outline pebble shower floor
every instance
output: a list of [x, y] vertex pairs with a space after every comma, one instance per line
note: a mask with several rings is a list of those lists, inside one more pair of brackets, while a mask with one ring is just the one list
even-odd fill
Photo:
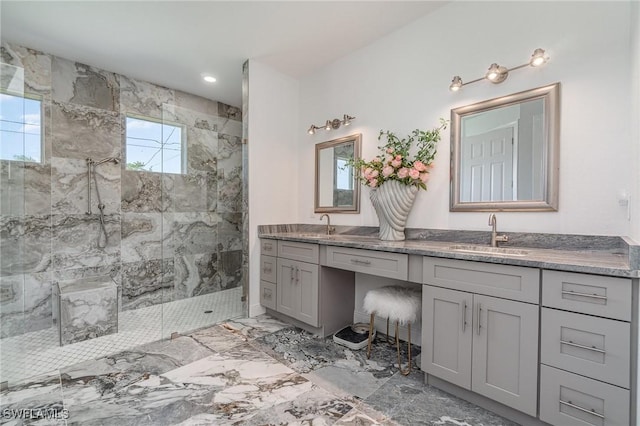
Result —
[[10, 386], [19, 381], [46, 373], [80, 362], [119, 352], [143, 344], [170, 337], [173, 332], [184, 333], [243, 315], [242, 287], [232, 289], [144, 308], [119, 312], [119, 329], [117, 333], [65, 346], [59, 346], [58, 331], [55, 327], [0, 340], [0, 382], [8, 381]]

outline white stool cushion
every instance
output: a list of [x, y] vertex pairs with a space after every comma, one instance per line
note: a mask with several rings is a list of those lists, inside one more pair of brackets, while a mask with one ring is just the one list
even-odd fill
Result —
[[421, 295], [420, 291], [398, 286], [388, 286], [368, 291], [365, 296], [363, 306], [365, 312], [369, 314], [374, 313], [379, 317], [388, 318], [392, 321], [399, 321], [400, 324], [404, 324], [414, 322], [420, 317], [421, 311]]

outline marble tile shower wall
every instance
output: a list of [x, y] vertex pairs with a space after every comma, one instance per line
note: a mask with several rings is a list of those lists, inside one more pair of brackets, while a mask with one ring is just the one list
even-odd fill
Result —
[[[3, 71], [19, 67], [24, 69], [25, 93], [42, 97], [44, 115], [42, 164], [0, 160], [0, 288], [0, 337], [7, 337], [52, 326], [52, 282], [108, 274], [120, 285], [121, 309], [128, 310], [219, 291], [241, 285], [243, 260], [242, 145], [242, 113], [237, 108], [4, 42], [0, 48]], [[168, 174], [126, 170], [124, 160], [119, 164], [106, 163], [96, 168], [101, 199], [104, 204], [108, 245], [100, 249], [96, 243], [99, 227], [94, 190], [93, 215], [87, 215], [87, 178], [86, 158], [120, 157], [125, 160], [125, 124], [127, 115], [179, 123], [185, 130], [187, 142], [187, 174]]]

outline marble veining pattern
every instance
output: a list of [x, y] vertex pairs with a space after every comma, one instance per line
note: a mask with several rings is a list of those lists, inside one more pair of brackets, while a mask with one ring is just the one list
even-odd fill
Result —
[[174, 102], [175, 95], [174, 90], [163, 87], [121, 75], [118, 76], [120, 87], [120, 111], [125, 115], [131, 113], [157, 119], [162, 119], [163, 104]]
[[63, 281], [58, 283], [59, 305], [59, 314], [60, 344], [64, 345], [78, 342], [118, 332], [118, 292], [117, 287], [110, 277], [96, 277], [89, 279], [85, 278], [78, 280]]
[[122, 296], [122, 310], [137, 309], [143, 307], [159, 304], [173, 300], [174, 264], [173, 259], [164, 260], [163, 259], [138, 262], [126, 263], [122, 264], [122, 284], [121, 288]]
[[189, 142], [187, 149], [188, 172], [199, 171], [215, 172], [217, 167], [218, 145], [218, 133], [210, 130], [195, 128], [187, 128], [187, 138]]
[[123, 212], [135, 212], [139, 213], [146, 212], [163, 212], [168, 210], [172, 204], [171, 195], [171, 190], [166, 185], [172, 182], [168, 179], [164, 179], [160, 173], [152, 173], [122, 170], [122, 202], [121, 207]]
[[122, 241], [121, 239], [122, 258], [130, 262], [168, 258], [173, 257], [173, 246], [170, 229], [168, 225], [172, 221], [163, 222], [163, 218], [168, 219], [166, 214], [157, 213], [153, 212], [149, 213], [122, 213], [121, 232]]
[[[201, 296], [132, 310], [122, 311], [118, 314], [118, 333], [103, 336], [70, 345], [60, 346], [57, 326], [2, 339], [0, 354], [0, 381], [8, 381], [10, 388], [27, 378], [46, 373], [60, 368], [64, 368], [82, 361], [94, 359], [134, 348], [139, 345], [167, 338], [174, 332], [187, 333], [215, 323], [240, 316], [242, 312], [241, 289], [231, 289]], [[227, 333], [228, 338], [234, 337]]]
[[[24, 91], [30, 93], [36, 93], [48, 97], [50, 96], [52, 83], [51, 78], [51, 56], [30, 48], [25, 47], [3, 42], [0, 48], [0, 52], [2, 63], [22, 68], [24, 71]], [[2, 88], [9, 87], [3, 82]], [[5, 79], [4, 68], [2, 78]]]
[[[90, 216], [85, 214], [63, 215], [54, 215], [52, 220], [53, 238], [56, 243], [52, 245], [52, 252], [54, 269], [56, 270], [103, 266], [115, 263], [120, 257], [120, 214], [105, 214], [104, 217], [108, 240], [106, 247], [102, 248], [98, 247], [97, 239], [100, 234], [100, 228], [99, 215], [95, 213]], [[101, 235], [102, 240], [104, 244], [104, 235]]]
[[50, 269], [52, 260], [50, 245], [52, 233], [52, 220], [50, 215], [24, 216], [16, 216], [0, 215], [0, 275], [13, 275], [21, 273], [30, 273], [43, 272]]
[[[231, 321], [170, 340], [161, 341], [130, 349], [95, 360], [86, 361], [25, 383], [17, 385], [2, 393], [1, 408], [28, 408], [47, 405], [69, 410], [69, 425], [248, 425], [283, 424], [344, 425], [427, 425], [512, 426], [510, 422], [494, 414], [424, 384], [422, 374], [416, 371], [406, 378], [396, 372], [370, 390], [368, 398], [359, 398], [339, 388], [340, 379], [317, 380], [320, 375], [302, 374], [260, 349], [260, 340], [276, 332], [272, 340], [279, 340], [284, 344], [282, 331], [305, 334], [267, 316]], [[342, 349], [329, 339], [315, 338], [316, 342], [314, 353], [326, 361], [325, 366], [343, 361]], [[386, 342], [376, 342], [375, 347], [382, 346], [387, 351]], [[282, 345], [283, 351], [292, 352], [293, 347]], [[376, 363], [380, 361], [375, 354], [372, 358]], [[361, 372], [366, 371], [367, 366], [361, 366]], [[360, 387], [371, 386], [367, 381]]]
[[51, 165], [28, 162], [21, 162], [0, 160], [0, 189], [0, 214], [17, 216], [26, 215], [49, 215], [51, 210]]
[[[442, 237], [431, 239], [424, 238], [390, 242], [379, 240], [375, 234], [368, 233], [371, 228], [362, 228], [336, 227], [336, 234], [329, 237], [324, 236], [324, 228], [317, 225], [291, 224], [259, 226], [259, 237], [308, 242], [325, 245], [339, 246], [400, 253], [511, 265], [624, 277], [640, 277], [640, 270], [632, 268], [637, 267], [638, 245], [619, 237], [604, 237], [605, 244], [595, 243], [593, 247], [585, 250], [590, 241], [596, 241], [601, 237], [561, 235], [546, 234], [547, 242], [543, 243], [545, 234], [529, 236], [524, 239], [536, 240], [535, 247], [507, 245], [502, 247], [517, 248], [526, 252], [524, 256], [518, 257], [489, 253], [456, 251], [452, 246], [462, 243], [470, 244], [476, 231], [442, 231], [437, 232]], [[312, 237], [303, 234], [310, 232], [320, 234]], [[477, 244], [482, 247], [488, 247], [487, 241]], [[538, 248], [540, 243], [546, 248]], [[473, 235], [466, 237], [467, 232]]]
[[183, 255], [174, 257], [175, 274], [173, 295], [175, 300], [187, 298], [219, 291], [223, 288], [219, 271], [218, 256], [217, 252], [206, 253], [193, 255]]
[[222, 213], [220, 216], [220, 220], [218, 226], [218, 248], [223, 251], [242, 250], [243, 248], [242, 230], [243, 220], [243, 213]]
[[[52, 174], [51, 197], [52, 201], [51, 210], [53, 214], [85, 214], [88, 210], [88, 184], [92, 186], [91, 213], [98, 213], [98, 192], [101, 201], [105, 206], [104, 212], [108, 214], [119, 213], [121, 204], [120, 197], [120, 166], [110, 162], [102, 164], [94, 168], [94, 178], [89, 184], [87, 176], [87, 167], [86, 159], [72, 159], [53, 157], [52, 162]], [[92, 158], [97, 161], [101, 158]]]
[[54, 157], [84, 159], [89, 155], [93, 158], [99, 159], [107, 157], [119, 157], [121, 150], [121, 134], [122, 130], [120, 117], [118, 113], [106, 110], [98, 109], [87, 106], [54, 102], [52, 106], [52, 153]]
[[51, 273], [22, 274], [0, 277], [0, 319], [0, 338], [18, 335], [52, 327], [52, 286]]
[[58, 57], [53, 57], [51, 68], [52, 72], [52, 96], [54, 101], [60, 103], [68, 103], [95, 108], [107, 111], [119, 112], [119, 85], [115, 74], [107, 71]]

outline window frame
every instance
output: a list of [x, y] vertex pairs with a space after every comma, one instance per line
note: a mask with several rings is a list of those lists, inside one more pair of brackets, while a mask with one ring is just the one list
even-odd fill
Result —
[[[4, 89], [0, 89], [0, 95], [5, 95], [17, 98], [27, 99], [33, 101], [37, 101], [39, 104], [40, 121], [39, 126], [40, 130], [39, 135], [39, 158], [35, 161], [31, 161], [23, 159], [5, 159], [0, 157], [0, 161], [8, 161], [28, 163], [39, 164], [45, 164], [45, 148], [44, 144], [45, 124], [44, 97], [43, 95], [32, 93], [19, 93]], [[23, 121], [22, 124], [26, 125], [29, 124]], [[23, 130], [22, 135], [26, 134]], [[2, 133], [1, 129], [0, 133]]]
[[[182, 175], [188, 174], [187, 167], [188, 167], [187, 158], [187, 126], [181, 123], [168, 121], [161, 119], [133, 113], [124, 113], [124, 166], [125, 170], [150, 173], [156, 173]], [[163, 171], [164, 165], [163, 163], [160, 171], [128, 169], [128, 165], [127, 150], [129, 145], [128, 142], [128, 124], [126, 120], [130, 118], [136, 120], [150, 122], [162, 126], [170, 126], [179, 128], [181, 132], [180, 137], [180, 171], [176, 173], [172, 172], [167, 172]], [[164, 147], [161, 147], [162, 155], [164, 157]]]

